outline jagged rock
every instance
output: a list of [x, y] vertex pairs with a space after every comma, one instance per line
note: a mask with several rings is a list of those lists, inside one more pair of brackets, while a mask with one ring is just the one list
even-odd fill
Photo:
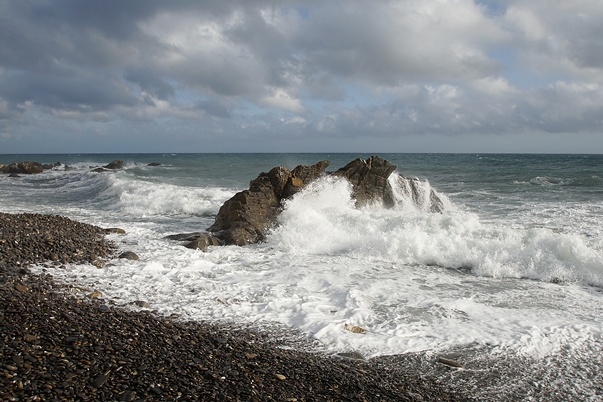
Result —
[[273, 225], [282, 206], [281, 202], [324, 173], [330, 161], [322, 161], [312, 166], [298, 166], [292, 172], [283, 167], [275, 167], [267, 173], [262, 173], [255, 179], [251, 181], [249, 189], [238, 193], [223, 204], [219, 211], [214, 223], [208, 230], [227, 245], [243, 245], [262, 241], [269, 228]]
[[9, 164], [6, 173], [13, 174], [11, 173], [22, 174], [35, 174], [40, 173], [44, 171], [44, 167], [41, 163], [37, 162], [28, 161], [20, 162]]
[[358, 206], [362, 206], [376, 202], [383, 203], [384, 206], [390, 207], [394, 206], [394, 200], [393, 191], [388, 181], [389, 176], [397, 167], [386, 160], [373, 156], [366, 160], [359, 158], [349, 163], [349, 164], [335, 172], [334, 175], [346, 178], [352, 184], [352, 195]]
[[156, 162], [151, 162], [150, 164], [149, 162], [147, 166], [152, 167], [156, 167], [161, 165], [160, 163]]
[[107, 169], [99, 167], [94, 169], [93, 169], [90, 171], [97, 173], [102, 173], [107, 171]]
[[115, 160], [104, 166], [105, 169], [109, 169], [114, 170], [119, 169], [123, 169], [125, 165], [124, 161], [120, 160]]
[[[186, 247], [204, 250], [213, 245], [243, 245], [260, 242], [274, 224], [283, 206], [283, 201], [292, 196], [313, 181], [325, 174], [330, 162], [325, 160], [310, 166], [301, 165], [292, 170], [281, 166], [272, 168], [268, 173], [261, 172], [257, 178], [251, 181], [249, 189], [236, 194], [222, 205], [213, 224], [207, 229], [209, 233], [186, 233], [168, 236], [170, 240], [189, 242]], [[386, 207], [393, 207], [396, 201], [389, 177], [395, 171], [396, 166], [381, 158], [373, 156], [366, 160], [358, 158], [332, 174], [346, 179], [352, 184], [352, 196], [359, 207], [378, 202]], [[399, 180], [406, 180], [413, 199], [418, 203], [419, 197], [418, 182], [399, 175]], [[429, 195], [430, 209], [435, 212], [442, 212], [443, 204], [432, 189]]]
[[8, 173], [8, 165], [2, 164], [0, 164], [0, 173], [4, 174]]

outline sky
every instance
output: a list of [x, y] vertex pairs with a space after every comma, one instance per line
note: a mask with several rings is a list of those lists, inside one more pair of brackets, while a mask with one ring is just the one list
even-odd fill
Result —
[[148, 0], [0, 0], [0, 153], [246, 152], [472, 152], [603, 153], [603, 0], [305, 0], [193, 0], [170, 1]]

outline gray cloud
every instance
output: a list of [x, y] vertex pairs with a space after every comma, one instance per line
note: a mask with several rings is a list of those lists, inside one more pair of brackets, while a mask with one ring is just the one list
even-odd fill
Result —
[[47, 128], [71, 121], [74, 125], [112, 122], [113, 129], [168, 119], [188, 138], [197, 132], [214, 133], [231, 138], [327, 139], [374, 137], [391, 138], [415, 135], [511, 134], [521, 132], [596, 132], [602, 130], [603, 89], [602, 4], [596, 1], [568, 2], [530, 1], [465, 0], [455, 1], [415, 0], [396, 2], [382, 0], [345, 2], [241, 0], [225, 1], [92, 0], [24, 1], [11, 0], [0, 3], [0, 138], [26, 137], [41, 130], [37, 122], [45, 121]]

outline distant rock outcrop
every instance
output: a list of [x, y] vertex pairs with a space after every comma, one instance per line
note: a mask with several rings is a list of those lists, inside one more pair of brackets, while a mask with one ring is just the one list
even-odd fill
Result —
[[[325, 171], [331, 162], [324, 160], [310, 166], [299, 165], [293, 171], [281, 166], [273, 168], [267, 173], [262, 173], [255, 179], [251, 181], [249, 189], [236, 194], [222, 205], [212, 226], [208, 227], [208, 233], [187, 233], [168, 236], [168, 239], [188, 242], [186, 247], [204, 250], [213, 245], [243, 245], [260, 242], [274, 225], [283, 206], [283, 202], [321, 176], [329, 174], [347, 179], [352, 187], [352, 196], [359, 207], [375, 203], [381, 204], [385, 207], [393, 207], [396, 202], [393, 188], [390, 183], [390, 175], [395, 171], [396, 166], [381, 158], [373, 156], [366, 160], [358, 158], [332, 174]], [[404, 184], [408, 187], [412, 197], [419, 198], [418, 181], [398, 175], [398, 180], [405, 180]], [[444, 205], [432, 189], [429, 197], [432, 202], [430, 210], [434, 212], [441, 212]]]
[[112, 169], [110, 170], [123, 169], [125, 166], [125, 162], [121, 160], [115, 160], [104, 166], [105, 169]]
[[41, 173], [45, 170], [51, 169], [61, 165], [61, 163], [57, 162], [53, 164], [43, 164], [38, 162], [30, 161], [24, 161], [22, 162], [18, 162], [12, 163], [8, 165], [0, 164], [0, 173], [17, 175], [20, 174], [36, 174]]

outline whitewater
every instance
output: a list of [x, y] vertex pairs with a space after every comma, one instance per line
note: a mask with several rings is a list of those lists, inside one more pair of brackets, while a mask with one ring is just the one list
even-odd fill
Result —
[[[219, 207], [260, 173], [280, 164], [290, 168], [328, 158], [334, 170], [361, 155], [287, 154], [161, 154], [135, 155], [0, 155], [0, 164], [29, 159], [45, 162], [61, 161], [64, 165], [41, 174], [16, 178], [0, 176], [0, 211], [58, 214], [98, 226], [123, 228], [127, 235], [109, 235], [121, 251], [133, 251], [141, 257], [138, 261], [113, 259], [102, 270], [90, 265], [72, 265], [64, 269], [45, 269], [62, 281], [97, 290], [123, 308], [132, 308], [132, 301], [145, 300], [159, 314], [187, 320], [211, 321], [261, 328], [289, 328], [313, 340], [317, 349], [329, 353], [358, 352], [368, 358], [392, 355], [450, 355], [480, 371], [497, 371], [476, 393], [484, 400], [521, 395], [529, 401], [530, 387], [552, 386], [563, 399], [600, 400], [603, 338], [603, 157], [596, 155], [379, 155], [398, 165], [398, 173], [418, 179], [424, 196], [414, 197], [404, 184], [391, 179], [398, 202], [390, 210], [380, 206], [356, 207], [347, 181], [330, 177], [316, 181], [287, 201], [277, 223], [262, 244], [214, 247], [205, 252], [187, 249], [180, 243], [166, 239], [166, 235], [204, 230], [212, 224]], [[126, 160], [126, 169], [98, 174], [90, 170], [116, 159]], [[430, 212], [428, 195], [432, 187], [444, 201], [443, 213]], [[431, 369], [433, 374], [470, 386], [468, 378]], [[366, 333], [347, 332], [345, 324], [361, 327]], [[522, 370], [537, 373], [533, 379]]]

